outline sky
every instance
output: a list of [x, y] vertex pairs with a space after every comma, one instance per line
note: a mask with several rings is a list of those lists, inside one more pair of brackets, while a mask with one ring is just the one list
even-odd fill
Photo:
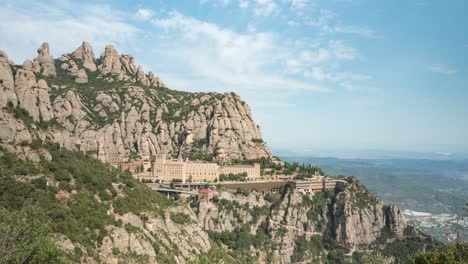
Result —
[[435, 1], [427, 0], [325, 0], [201, 0], [105, 1], [3, 0], [0, 9], [0, 47], [16, 64], [35, 57], [37, 49], [43, 41], [49, 42], [51, 54], [57, 58], [63, 53], [71, 52], [85, 40], [91, 43], [97, 56], [102, 53], [106, 44], [114, 44], [120, 53], [132, 53], [137, 64], [141, 64], [146, 71], [153, 70], [172, 89], [190, 91], [236, 92], [251, 106], [254, 118], [260, 126], [265, 141], [275, 150], [375, 149], [448, 153], [468, 151], [468, 0]]

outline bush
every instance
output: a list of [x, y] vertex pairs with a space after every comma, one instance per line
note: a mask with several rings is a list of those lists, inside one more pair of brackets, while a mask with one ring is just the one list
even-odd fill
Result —
[[192, 222], [190, 216], [184, 213], [179, 212], [175, 213], [171, 212], [170, 215], [170, 219], [175, 223], [180, 225], [184, 225]]
[[47, 223], [46, 217], [40, 208], [29, 203], [18, 211], [9, 211], [0, 207], [0, 246], [0, 263], [65, 263], [64, 254], [56, 245], [54, 241], [50, 238], [51, 234], [51, 230]]
[[411, 263], [416, 264], [421, 264], [444, 263], [450, 263], [457, 264], [468, 263], [468, 243], [457, 243], [453, 245], [450, 245], [446, 248], [442, 250], [436, 250], [425, 252], [418, 253], [411, 258]]

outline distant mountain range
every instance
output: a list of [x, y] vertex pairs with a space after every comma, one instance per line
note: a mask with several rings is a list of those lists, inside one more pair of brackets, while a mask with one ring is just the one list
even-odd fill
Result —
[[294, 150], [278, 148], [272, 148], [273, 153], [278, 156], [287, 157], [330, 157], [344, 159], [418, 159], [443, 160], [468, 159], [468, 152], [456, 152], [452, 153], [446, 152], [425, 152], [415, 151], [393, 150], [367, 149], [356, 150], [348, 149], [302, 149]]

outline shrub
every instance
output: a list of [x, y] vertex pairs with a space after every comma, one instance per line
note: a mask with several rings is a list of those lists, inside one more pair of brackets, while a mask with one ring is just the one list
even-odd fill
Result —
[[191, 223], [191, 219], [189, 215], [186, 214], [181, 212], [176, 212], [178, 213], [171, 212], [170, 215], [170, 219], [175, 223], [180, 225], [184, 225], [190, 223]]

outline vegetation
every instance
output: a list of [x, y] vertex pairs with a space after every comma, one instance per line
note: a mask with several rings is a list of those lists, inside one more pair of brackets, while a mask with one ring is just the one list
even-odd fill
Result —
[[457, 264], [468, 263], [468, 243], [463, 244], [461, 243], [455, 243], [457, 244], [450, 245], [445, 248], [440, 250], [438, 249], [427, 252], [423, 252], [415, 254], [411, 259], [411, 263], [416, 264], [439, 264], [448, 263]]
[[262, 248], [262, 246], [266, 240], [266, 236], [260, 235], [252, 235], [250, 232], [250, 224], [246, 224], [241, 227], [237, 227], [231, 232], [226, 231], [222, 232], [216, 232], [208, 231], [210, 238], [217, 243], [221, 243], [226, 246], [231, 250], [229, 254], [239, 261], [239, 263], [254, 263], [256, 258], [249, 255], [251, 247], [258, 249]]
[[220, 174], [219, 177], [219, 181], [246, 181], [248, 176], [246, 172], [242, 173], [236, 174], [230, 173], [226, 175], [224, 174]]
[[232, 258], [225, 249], [221, 246], [217, 244], [214, 244], [207, 253], [202, 254], [190, 262], [190, 264], [216, 264], [235, 263], [236, 259]]
[[189, 215], [185, 213], [179, 212], [176, 213], [172, 212], [170, 214], [170, 219], [175, 223], [181, 225], [183, 225], [191, 223], [191, 219]]
[[259, 163], [261, 168], [262, 175], [277, 175], [282, 174], [287, 175], [291, 175], [295, 173], [297, 179], [303, 179], [310, 178], [315, 175], [316, 171], [322, 175], [325, 175], [322, 169], [317, 167], [310, 164], [300, 164], [296, 162], [288, 163], [290, 162], [279, 162], [279, 159], [275, 158], [268, 158], [262, 157], [262, 158], [247, 160], [234, 160], [230, 161], [228, 165], [245, 164], [250, 164]]
[[291, 261], [294, 263], [300, 262], [306, 260], [306, 259], [317, 258], [322, 254], [323, 248], [322, 240], [320, 236], [316, 235], [312, 236], [308, 241], [304, 235], [297, 238], [296, 237], [294, 251], [291, 257]]
[[20, 210], [15, 211], [11, 211], [4, 208], [0, 208], [0, 263], [65, 263], [65, 256], [55, 243], [51, 236], [52, 229], [47, 224], [47, 218], [40, 208], [30, 203], [26, 203]]
[[[7, 240], [7, 245], [24, 243], [25, 252], [30, 252], [31, 258], [35, 255], [38, 261], [33, 263], [59, 263], [63, 257], [74, 261], [82, 255], [81, 251], [61, 256], [55, 249], [54, 244], [43, 237], [50, 238], [52, 233], [62, 234], [75, 243], [81, 244], [85, 249], [88, 255], [97, 258], [94, 254], [94, 249], [101, 244], [102, 240], [107, 234], [106, 225], [112, 225], [121, 226], [121, 222], [115, 220], [114, 216], [108, 212], [112, 203], [116, 212], [122, 213], [131, 212], [138, 214], [145, 212], [161, 214], [165, 208], [174, 203], [163, 196], [156, 193], [132, 178], [128, 172], [120, 172], [99, 161], [80, 152], [61, 150], [55, 145], [45, 144], [52, 156], [51, 162], [43, 158], [38, 164], [18, 159], [14, 154], [1, 150], [0, 163], [0, 239], [19, 230], [14, 224], [30, 222], [34, 230], [25, 230], [26, 234], [30, 233], [32, 237], [28, 239], [29, 235], [25, 235], [24, 240], [15, 242]], [[114, 185], [118, 186], [122, 195], [118, 196]], [[13, 220], [25, 218], [37, 221], [19, 221]], [[17, 180], [18, 176], [27, 177], [22, 181]], [[45, 258], [53, 259], [53, 261], [39, 261]], [[31, 228], [26, 224], [24, 228]]]
[[443, 245], [441, 243], [432, 239], [432, 238], [425, 235], [416, 230], [412, 227], [408, 226], [405, 232], [407, 239], [403, 240], [395, 240], [392, 242], [387, 244], [383, 250], [381, 251], [384, 256], [391, 257], [395, 258], [396, 263], [409, 263], [414, 252], [430, 251], [438, 249]]

